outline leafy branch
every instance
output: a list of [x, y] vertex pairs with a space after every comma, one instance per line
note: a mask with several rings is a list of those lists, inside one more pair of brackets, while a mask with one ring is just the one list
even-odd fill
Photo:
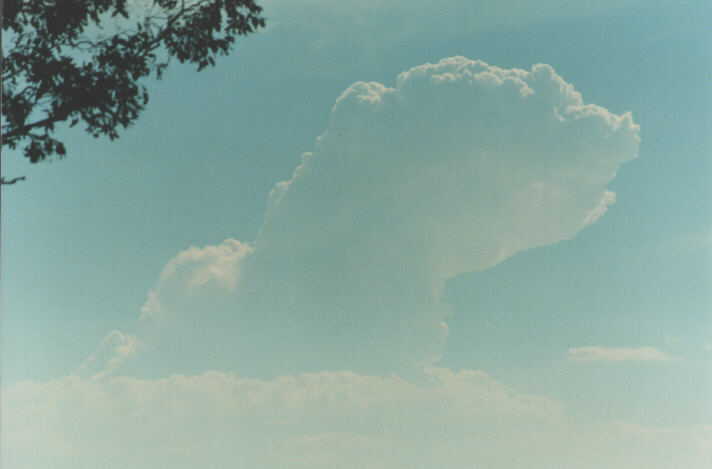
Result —
[[[142, 11], [126, 0], [4, 0], [2, 7], [3, 36], [9, 47], [3, 47], [2, 66], [2, 145], [13, 149], [22, 146], [24, 155], [34, 164], [53, 155], [66, 156], [65, 144], [53, 137], [56, 124], [68, 121], [71, 128], [82, 122], [86, 131], [95, 137], [104, 135], [113, 140], [119, 136], [119, 129], [131, 125], [148, 103], [149, 96], [142, 79], [152, 76], [160, 79], [171, 58], [196, 65], [198, 71], [214, 64], [217, 56], [229, 54], [237, 36], [250, 34], [265, 25], [262, 9], [251, 0], [153, 0]], [[106, 30], [113, 31], [107, 35], [99, 35]]]

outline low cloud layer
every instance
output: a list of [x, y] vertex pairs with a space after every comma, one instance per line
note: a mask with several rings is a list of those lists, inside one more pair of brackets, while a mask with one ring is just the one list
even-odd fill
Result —
[[328, 129], [319, 137], [314, 151], [305, 155], [290, 180], [278, 183], [271, 193], [268, 209], [257, 240], [249, 245], [231, 239], [219, 246], [188, 250], [170, 262], [144, 308], [140, 334], [151, 335], [145, 355], [166, 373], [204, 371], [179, 358], [189, 349], [209, 349], [207, 366], [259, 378], [304, 371], [345, 370], [381, 374], [414, 372], [437, 361], [448, 332], [446, 322], [451, 308], [440, 300], [447, 279], [462, 273], [489, 268], [517, 252], [571, 238], [606, 212], [616, 196], [606, 188], [621, 164], [637, 155], [639, 134], [630, 114], [618, 116], [598, 106], [584, 103], [580, 94], [546, 65], [535, 65], [530, 71], [501, 69], [479, 61], [456, 57], [410, 69], [398, 76], [395, 87], [358, 81], [343, 92], [334, 106]]
[[59, 469], [82, 467], [151, 468], [239, 467], [264, 468], [466, 468], [490, 466], [504, 468], [669, 468], [672, 456], [676, 467], [703, 468], [712, 456], [712, 427], [701, 426], [687, 429], [652, 427], [623, 422], [571, 424], [559, 403], [546, 398], [519, 393], [478, 372], [429, 368], [425, 373], [428, 382], [417, 386], [395, 376], [380, 378], [344, 372], [307, 374], [267, 381], [245, 379], [215, 371], [193, 376], [176, 375], [161, 380], [143, 380], [126, 377], [84, 380], [76, 376], [44, 383], [20, 382], [3, 395], [3, 467], [37, 467]]
[[676, 359], [666, 353], [654, 347], [636, 347], [638, 348], [623, 347], [584, 346], [586, 347], [570, 348], [568, 351], [567, 356], [569, 360], [581, 362], [613, 362], [636, 361], [670, 361]]

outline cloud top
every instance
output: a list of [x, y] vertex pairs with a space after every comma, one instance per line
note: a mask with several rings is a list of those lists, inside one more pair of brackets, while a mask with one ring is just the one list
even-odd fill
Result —
[[535, 65], [530, 71], [500, 68], [459, 56], [412, 68], [398, 76], [395, 87], [361, 81], [352, 85], [336, 100], [328, 129], [319, 137], [315, 151], [304, 155], [292, 178], [276, 185], [252, 256], [245, 260], [245, 280], [239, 287], [255, 313], [276, 316], [295, 333], [293, 344], [303, 350], [326, 341], [334, 342], [324, 350], [333, 361], [314, 363], [334, 370], [343, 367], [369, 372], [399, 371], [414, 364], [419, 367], [436, 362], [447, 333], [445, 319], [451, 311], [440, 299], [446, 280], [462, 273], [489, 268], [517, 252], [570, 238], [603, 214], [616, 197], [606, 187], [621, 164], [637, 155], [639, 129], [628, 112], [620, 117], [600, 107], [584, 103], [580, 94], [548, 65]]

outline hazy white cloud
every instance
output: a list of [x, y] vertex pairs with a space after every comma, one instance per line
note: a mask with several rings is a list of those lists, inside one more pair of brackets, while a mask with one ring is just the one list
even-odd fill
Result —
[[[416, 386], [395, 376], [384, 378], [361, 376], [347, 372], [308, 374], [265, 381], [240, 379], [231, 374], [214, 371], [195, 376], [176, 375], [161, 380], [142, 380], [126, 377], [84, 380], [76, 375], [45, 383], [22, 382], [4, 393], [4, 466], [57, 468], [99, 466], [101, 461], [111, 460], [115, 467], [287, 467], [373, 467], [394, 451], [402, 451], [412, 438], [439, 452], [438, 446], [461, 436], [459, 431], [483, 433], [488, 428], [497, 434], [486, 438], [491, 441], [521, 434], [520, 426], [534, 425], [538, 428], [553, 428], [565, 420], [561, 405], [545, 398], [517, 393], [479, 372], [454, 372], [443, 369], [428, 369], [428, 382]], [[395, 468], [415, 458], [406, 453], [393, 460]]]
[[643, 361], [669, 361], [675, 359], [659, 349], [652, 347], [636, 347], [638, 348], [622, 347], [585, 346], [587, 347], [570, 348], [567, 354], [568, 360], [583, 362], [602, 362]]
[[588, 212], [584, 220], [584, 224], [588, 225], [598, 220], [601, 216], [605, 214], [608, 209], [608, 206], [615, 202], [616, 197], [615, 193], [609, 191], [605, 191], [599, 203], [599, 204]]
[[43, 383], [21, 382], [3, 393], [3, 467], [37, 467], [59, 469], [80, 467], [149, 468], [240, 467], [265, 468], [465, 468], [489, 466], [503, 468], [669, 468], [672, 459], [675, 467], [702, 468], [711, 455], [712, 427], [656, 428], [621, 422], [577, 426], [569, 423], [561, 404], [543, 397], [518, 393], [480, 372], [428, 368], [423, 383], [413, 384], [394, 376], [382, 378], [338, 371], [278, 378], [272, 381], [241, 379], [227, 373], [213, 371], [195, 376], [175, 375], [165, 379], [147, 380], [125, 377], [86, 380], [75, 376]]

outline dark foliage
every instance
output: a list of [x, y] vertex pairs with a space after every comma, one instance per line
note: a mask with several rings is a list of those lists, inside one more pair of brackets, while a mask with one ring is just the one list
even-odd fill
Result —
[[151, 75], [159, 78], [171, 58], [196, 65], [198, 70], [215, 64], [216, 56], [228, 54], [237, 36], [252, 33], [265, 24], [260, 7], [251, 0], [162, 0], [143, 1], [148, 7], [137, 12], [135, 5], [141, 3], [127, 0], [4, 0], [2, 8], [3, 22], [2, 90], [2, 145], [11, 148], [22, 147], [26, 157], [34, 163], [53, 155], [64, 156], [67, 149], [53, 135], [56, 123], [67, 121], [71, 127], [81, 123], [91, 135], [117, 138], [119, 128], [124, 128], [134, 122], [148, 102], [148, 92], [140, 80]]

